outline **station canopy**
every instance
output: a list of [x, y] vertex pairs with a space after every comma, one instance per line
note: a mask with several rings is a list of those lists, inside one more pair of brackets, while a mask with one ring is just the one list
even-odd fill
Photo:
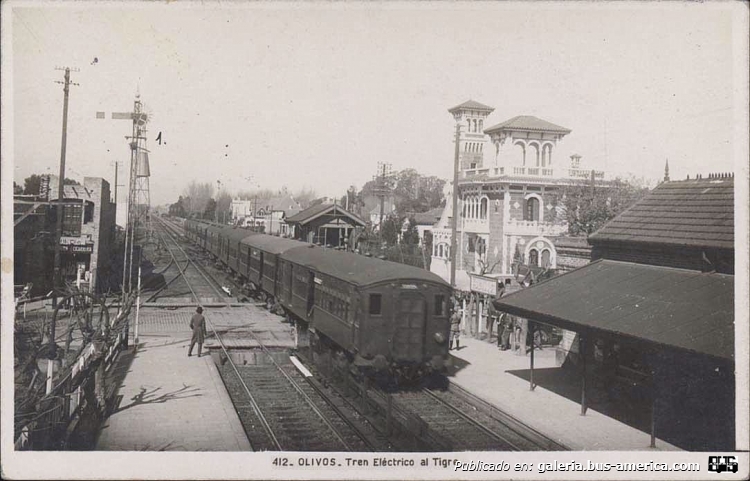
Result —
[[729, 360], [734, 359], [734, 277], [729, 275], [608, 260], [600, 260], [583, 267], [496, 300], [495, 305], [498, 309], [521, 317], [575, 331], [592, 330], [686, 350]]

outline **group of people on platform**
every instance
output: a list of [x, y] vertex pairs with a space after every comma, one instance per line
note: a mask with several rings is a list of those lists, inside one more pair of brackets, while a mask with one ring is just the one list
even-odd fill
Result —
[[[497, 347], [503, 351], [512, 349], [518, 351], [525, 355], [529, 348], [528, 331], [528, 321], [505, 312], [501, 312], [496, 309], [492, 301], [503, 296], [505, 292], [505, 284], [499, 284], [497, 297], [487, 302], [486, 323], [487, 339], [490, 340], [496, 322], [497, 324]], [[452, 308], [449, 350], [460, 349], [460, 334], [462, 315], [462, 310], [458, 297], [454, 296], [452, 300]]]

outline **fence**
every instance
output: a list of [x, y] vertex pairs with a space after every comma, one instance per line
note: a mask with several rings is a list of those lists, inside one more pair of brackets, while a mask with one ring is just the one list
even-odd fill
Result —
[[[38, 402], [37, 415], [21, 426], [16, 426], [15, 439], [14, 445], [16, 450], [36, 450], [65, 449], [69, 428], [87, 405], [83, 393], [85, 389], [90, 388], [89, 384], [95, 382], [93, 376], [80, 375], [89, 368], [96, 351], [94, 344], [90, 343], [82, 349], [78, 356], [58, 379], [53, 389]], [[105, 372], [109, 370], [121, 350], [127, 346], [127, 325], [118, 334], [113, 343], [108, 347], [103, 359]]]

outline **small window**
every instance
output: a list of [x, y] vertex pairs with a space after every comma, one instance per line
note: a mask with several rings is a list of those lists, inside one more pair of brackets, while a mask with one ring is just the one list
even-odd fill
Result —
[[442, 295], [436, 295], [435, 298], [435, 316], [443, 316], [444, 308], [444, 296]]
[[382, 294], [370, 294], [369, 303], [369, 314], [374, 316], [381, 315], [382, 311]]

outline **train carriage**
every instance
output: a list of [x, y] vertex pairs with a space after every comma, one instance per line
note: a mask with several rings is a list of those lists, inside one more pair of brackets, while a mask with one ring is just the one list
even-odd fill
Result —
[[370, 258], [355, 254], [316, 247], [290, 249], [283, 254], [282, 280], [289, 284], [281, 292], [291, 294], [282, 298], [282, 304], [299, 317], [310, 321], [310, 326], [323, 333], [335, 343], [349, 352], [357, 354], [360, 363], [392, 361], [418, 365], [428, 361], [438, 368], [448, 351], [450, 286], [437, 275], [416, 267]]
[[259, 234], [260, 235], [250, 236], [242, 240], [242, 244], [249, 248], [249, 262], [248, 277], [249, 281], [271, 296], [278, 297], [277, 286], [278, 266], [277, 267], [278, 256], [287, 250], [307, 245], [299, 241], [278, 237]]
[[223, 231], [221, 235], [226, 246], [224, 256], [220, 259], [227, 264], [231, 270], [247, 278], [247, 270], [246, 263], [242, 263], [242, 241], [246, 238], [253, 235], [258, 235], [257, 233], [243, 229], [234, 227], [236, 228], [228, 228]]

